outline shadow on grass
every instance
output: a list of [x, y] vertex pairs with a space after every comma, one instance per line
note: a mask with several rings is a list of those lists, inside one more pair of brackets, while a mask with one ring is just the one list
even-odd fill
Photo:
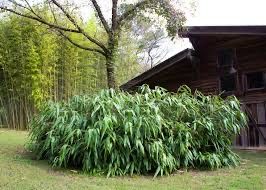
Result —
[[76, 170], [54, 167], [46, 160], [38, 160], [34, 154], [23, 147], [18, 147], [11, 150], [9, 150], [9, 154], [7, 156], [9, 157], [5, 158], [17, 164], [29, 165], [38, 169], [49, 173], [49, 174], [61, 176], [64, 176], [68, 174], [78, 173], [76, 174], [82, 173], [82, 171], [78, 171]]

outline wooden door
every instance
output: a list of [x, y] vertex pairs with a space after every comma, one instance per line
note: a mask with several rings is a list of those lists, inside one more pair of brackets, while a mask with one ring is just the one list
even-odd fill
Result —
[[251, 103], [245, 104], [245, 110], [248, 116], [249, 121], [248, 122], [248, 126], [246, 129], [242, 130], [240, 135], [237, 137], [235, 142], [236, 146], [250, 147], [254, 147], [265, 146], [266, 140], [265, 142], [266, 132], [266, 106], [265, 102], [260, 102], [262, 103]]

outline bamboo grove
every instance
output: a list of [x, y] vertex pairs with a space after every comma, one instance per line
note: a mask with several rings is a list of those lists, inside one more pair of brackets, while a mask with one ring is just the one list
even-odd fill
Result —
[[[34, 22], [21, 17], [8, 15], [0, 18], [0, 128], [5, 127], [19, 129], [25, 129], [29, 121], [42, 104], [48, 100], [58, 101], [65, 100], [74, 95], [93, 94], [101, 89], [106, 88], [106, 72], [104, 62], [104, 58], [98, 54], [85, 51], [73, 46], [61, 36]], [[123, 38], [121, 44], [124, 48], [119, 48], [116, 64], [118, 78], [120, 83], [130, 78], [140, 71], [140, 67], [137, 61], [137, 55], [129, 52], [134, 52], [136, 46], [128, 38]], [[98, 26], [93, 16], [87, 23], [86, 31], [93, 34], [102, 32]], [[83, 43], [82, 39], [76, 39]], [[73, 39], [78, 37], [73, 35]]]

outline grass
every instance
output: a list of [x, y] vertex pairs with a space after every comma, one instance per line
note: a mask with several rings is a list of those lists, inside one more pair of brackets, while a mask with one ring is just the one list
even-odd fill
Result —
[[150, 176], [118, 177], [105, 179], [105, 177], [97, 176], [89, 176], [76, 171], [66, 170], [62, 170], [51, 168], [49, 164], [45, 161], [37, 161], [33, 160], [30, 154], [25, 151], [24, 147], [27, 137], [27, 132], [20, 132], [0, 129], [0, 189], [4, 190], [8, 189], [12, 190], [21, 189], [25, 190], [32, 189], [42, 189], [46, 190], [50, 189], [55, 190], [74, 189], [86, 189], [93, 190], [104, 189], [109, 190], [116, 189], [120, 190], [127, 189], [137, 190], [138, 189], [153, 189], [151, 190], [162, 189], [195, 189], [199, 190], [202, 189], [206, 190], [211, 189], [250, 189], [254, 190], [266, 189], [266, 152], [250, 152], [244, 151], [238, 152], [242, 159], [241, 166], [229, 169], [230, 168], [221, 169], [214, 171], [194, 171], [184, 172], [180, 171], [175, 174], [168, 177], [159, 177], [155, 179]]

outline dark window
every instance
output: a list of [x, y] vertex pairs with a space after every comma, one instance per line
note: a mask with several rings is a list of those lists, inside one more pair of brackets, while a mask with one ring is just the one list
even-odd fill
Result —
[[265, 86], [265, 73], [261, 72], [256, 72], [254, 73], [250, 73], [246, 75], [247, 89], [253, 89], [264, 88]]
[[229, 66], [233, 65], [234, 55], [234, 51], [231, 49], [227, 49], [225, 50], [221, 50], [218, 54], [218, 62], [219, 66], [223, 67], [224, 66]]
[[235, 90], [236, 88], [236, 75], [234, 74], [230, 74], [232, 75], [226, 75], [221, 77], [220, 79], [221, 91], [224, 92], [231, 92]]

